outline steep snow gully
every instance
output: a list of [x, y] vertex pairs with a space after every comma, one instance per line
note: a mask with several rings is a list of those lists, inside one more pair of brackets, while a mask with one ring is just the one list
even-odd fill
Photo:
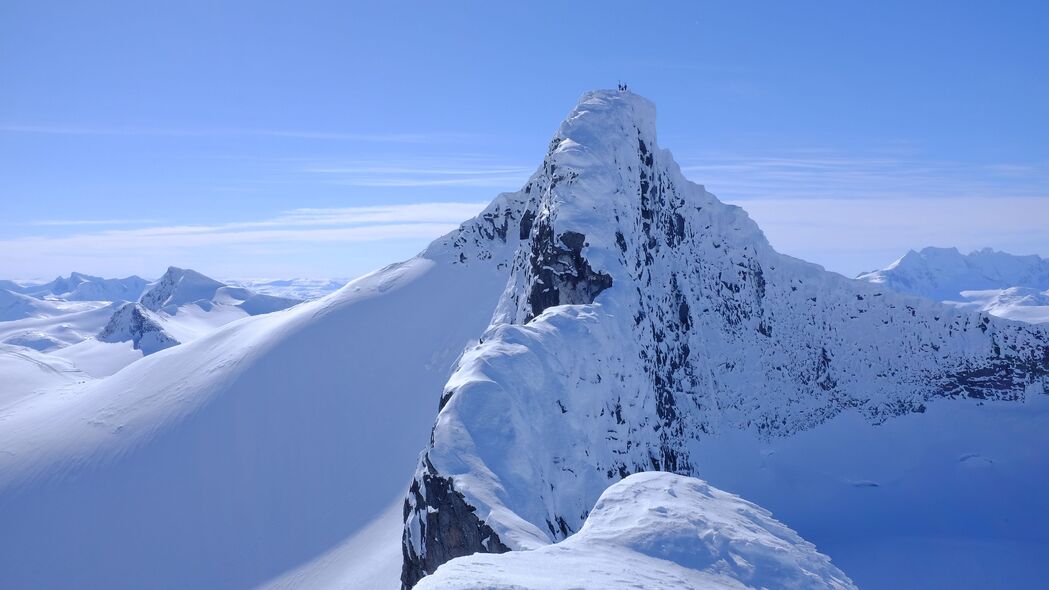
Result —
[[[1049, 523], [1049, 409], [1045, 396], [1049, 335], [1046, 328], [992, 318], [850, 279], [775, 252], [743, 210], [729, 206], [687, 179], [656, 141], [653, 104], [629, 92], [599, 91], [586, 94], [557, 131], [540, 168], [519, 192], [501, 194], [481, 213], [410, 260], [357, 279], [330, 296], [274, 313], [237, 320], [202, 338], [156, 352], [105, 378], [0, 406], [0, 587], [212, 588], [297, 587], [391, 588], [454, 582], [487, 563], [506, 574], [500, 583], [529, 587], [538, 568], [555, 568], [563, 556], [596, 568], [593, 581], [624, 575], [662, 585], [646, 568], [673, 564], [675, 580], [708, 580], [729, 588], [758, 586], [863, 588], [1032, 586], [1048, 577]], [[612, 553], [638, 566], [616, 571]], [[765, 548], [780, 545], [787, 551], [771, 561]]]

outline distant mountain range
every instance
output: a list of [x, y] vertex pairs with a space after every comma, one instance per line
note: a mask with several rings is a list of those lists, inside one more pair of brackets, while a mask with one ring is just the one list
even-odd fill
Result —
[[0, 289], [3, 289], [39, 298], [55, 297], [68, 301], [136, 301], [149, 285], [149, 281], [136, 276], [119, 279], [110, 279], [74, 272], [68, 277], [59, 277], [47, 283], [23, 285], [8, 280], [0, 281]]
[[236, 319], [279, 311], [300, 303], [299, 299], [257, 293], [249, 289], [220, 282], [192, 270], [171, 267], [156, 281], [147, 281], [135, 276], [122, 279], [107, 279], [75, 272], [43, 284], [22, 284], [11, 281], [0, 281], [0, 307], [0, 355], [7, 355], [9, 376], [22, 375], [21, 379], [9, 385], [9, 391], [29, 392], [50, 381], [27, 377], [29, 372], [41, 370], [60, 381], [73, 370], [80, 380], [105, 377], [146, 355], [194, 340]]
[[1035, 323], [1049, 323], [1049, 260], [1035, 255], [1014, 255], [986, 248], [964, 255], [955, 248], [928, 247], [918, 251], [912, 250], [884, 269], [862, 274], [857, 278], [897, 291], [942, 301], [962, 308], [988, 312], [995, 316]]

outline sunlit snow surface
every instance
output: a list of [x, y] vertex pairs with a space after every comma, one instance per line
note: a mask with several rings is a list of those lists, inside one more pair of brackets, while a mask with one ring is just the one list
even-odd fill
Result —
[[197, 340], [150, 355], [112, 376], [60, 395], [35, 395], [0, 410], [0, 588], [66, 588], [71, 584], [94, 588], [243, 588], [274, 581], [354, 579], [363, 572], [390, 587], [398, 586], [402, 498], [420, 450], [425, 444], [449, 366], [486, 324], [506, 278], [492, 265], [465, 266], [421, 257], [360, 279], [329, 297], [282, 311], [235, 322]]
[[534, 590], [630, 588], [666, 589], [689, 588], [720, 590], [752, 588], [845, 590], [855, 588], [847, 576], [831, 564], [829, 559], [762, 508], [696, 479], [663, 472], [649, 472], [632, 475], [609, 487], [598, 500], [580, 531], [562, 542], [534, 550], [495, 554], [478, 554], [449, 561], [415, 587], [421, 590], [476, 590], [493, 589]]

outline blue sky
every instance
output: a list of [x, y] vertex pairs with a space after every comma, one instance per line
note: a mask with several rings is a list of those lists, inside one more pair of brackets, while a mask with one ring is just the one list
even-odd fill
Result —
[[548, 2], [288, 2], [68, 3], [7, 0], [0, 10], [0, 277], [45, 277], [76, 270], [98, 274], [158, 276], [169, 264], [188, 266], [216, 276], [352, 276], [413, 254], [502, 191], [516, 190], [539, 163], [551, 133], [584, 91], [625, 81], [659, 106], [660, 143], [673, 151], [688, 176], [724, 199], [748, 208], [778, 249], [850, 275], [889, 263], [908, 249], [937, 244], [1049, 255], [1049, 5], [1044, 2]]

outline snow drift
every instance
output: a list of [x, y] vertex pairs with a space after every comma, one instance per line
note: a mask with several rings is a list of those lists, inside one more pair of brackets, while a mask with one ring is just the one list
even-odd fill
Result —
[[662, 589], [701, 588], [713, 590], [753, 588], [845, 590], [855, 588], [846, 575], [832, 565], [829, 559], [761, 508], [699, 480], [661, 472], [634, 474], [610, 486], [600, 497], [578, 533], [561, 542], [531, 551], [512, 552], [500, 555], [480, 553], [451, 560], [415, 587], [421, 589], [476, 590], [500, 589], [527, 590], [634, 588]]

